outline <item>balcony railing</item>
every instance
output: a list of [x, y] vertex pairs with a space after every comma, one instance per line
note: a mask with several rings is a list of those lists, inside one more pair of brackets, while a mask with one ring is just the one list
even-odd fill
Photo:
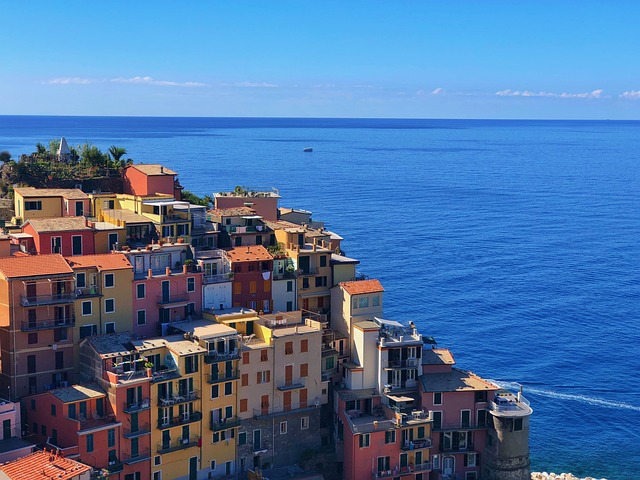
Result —
[[198, 446], [199, 441], [199, 437], [193, 435], [187, 438], [179, 438], [175, 440], [168, 442], [164, 442], [157, 445], [157, 452], [160, 454], [164, 454], [184, 449]]
[[443, 452], [466, 452], [473, 451], [474, 447], [473, 442], [468, 441], [468, 442], [461, 444], [453, 445], [455, 444], [447, 445], [443, 444], [440, 450]]
[[222, 274], [208, 275], [204, 275], [203, 278], [203, 283], [206, 284], [212, 284], [217, 283], [228, 282], [232, 281], [232, 279], [229, 275], [229, 273], [224, 273]]
[[179, 295], [164, 295], [158, 296], [157, 303], [160, 305], [170, 305], [180, 303], [188, 302], [190, 297], [186, 294], [181, 294]]
[[133, 413], [139, 412], [150, 408], [150, 401], [148, 397], [139, 401], [131, 402], [125, 402], [123, 405], [123, 411], [128, 414]]
[[115, 416], [111, 414], [99, 417], [97, 416], [94, 418], [86, 418], [80, 415], [75, 419], [80, 425], [80, 431], [90, 430], [100, 428], [110, 424], [120, 424], [116, 420]]
[[319, 272], [318, 268], [310, 268], [306, 269], [300, 269], [297, 271], [299, 276], [304, 277], [304, 276], [308, 276], [317, 275]]
[[88, 287], [82, 288], [78, 288], [76, 291], [77, 298], [86, 298], [98, 296], [102, 295], [101, 286], [93, 285]]
[[148, 460], [151, 456], [151, 452], [150, 449], [144, 449], [134, 453], [123, 453], [122, 458], [123, 463], [127, 464], [127, 465], [136, 463]]
[[52, 319], [33, 321], [21, 321], [21, 331], [25, 332], [28, 331], [33, 331], [51, 329], [69, 327], [73, 327], [75, 324], [75, 316], [73, 315], [68, 316], [68, 317], [60, 319]]
[[236, 380], [239, 378], [239, 369], [232, 369], [231, 371], [227, 371], [227, 370], [213, 374], [209, 375], [208, 383], [213, 384], [227, 381]]
[[403, 360], [389, 360], [387, 363], [387, 368], [417, 368], [420, 363], [420, 359], [416, 358], [410, 358]]
[[182, 377], [178, 369], [174, 367], [175, 368], [170, 368], [160, 369], [153, 372], [151, 378], [153, 383], [159, 382], [166, 381]]
[[202, 412], [195, 412], [191, 414], [185, 414], [170, 418], [158, 418], [158, 429], [165, 429], [176, 426], [182, 425], [199, 421], [202, 419]]
[[433, 469], [430, 462], [414, 465], [409, 465], [388, 470], [377, 470], [372, 473], [372, 479], [378, 479], [385, 478], [398, 477], [416, 472], [420, 472], [427, 471]]
[[305, 387], [304, 378], [297, 378], [289, 380], [280, 381], [276, 388], [281, 391], [285, 391], [303, 388]]
[[459, 421], [447, 422], [433, 423], [432, 428], [435, 431], [448, 431], [467, 430], [471, 430], [484, 429], [488, 428], [487, 422], [478, 422], [473, 420], [467, 421]]
[[208, 364], [225, 361], [235, 360], [240, 358], [240, 353], [237, 349], [232, 352], [220, 353], [215, 351], [211, 351], [205, 354], [204, 360], [206, 364]]
[[61, 304], [72, 303], [76, 298], [76, 292], [72, 293], [51, 294], [43, 295], [37, 295], [21, 296], [21, 305], [25, 307], [57, 304]]
[[200, 399], [200, 392], [196, 390], [193, 391], [180, 393], [175, 395], [167, 396], [158, 396], [158, 406], [165, 407], [179, 404], [194, 401]]
[[123, 471], [124, 467], [123, 463], [116, 459], [114, 460], [109, 460], [106, 469], [109, 473], [110, 474], [114, 474]]
[[161, 221], [162, 223], [183, 222], [188, 222], [189, 220], [189, 215], [185, 213], [186, 214], [181, 214], [173, 213], [175, 214], [171, 214], [163, 215], [161, 217]]
[[226, 418], [221, 420], [217, 420], [211, 419], [210, 424], [210, 430], [215, 431], [223, 430], [235, 427], [240, 425], [240, 419], [236, 416], [232, 416], [234, 417]]
[[147, 422], [146, 424], [139, 425], [135, 430], [130, 428], [131, 429], [124, 429], [124, 434], [123, 434], [125, 438], [133, 438], [148, 434], [151, 432], [150, 426]]
[[426, 438], [424, 439], [418, 439], [411, 441], [406, 441], [401, 445], [401, 450], [408, 451], [426, 448], [432, 448], [432, 438]]

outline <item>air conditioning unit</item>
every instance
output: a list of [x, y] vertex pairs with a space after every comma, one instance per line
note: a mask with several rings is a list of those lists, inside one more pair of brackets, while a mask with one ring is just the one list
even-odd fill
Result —
[[407, 360], [407, 364], [408, 366], [415, 367], [417, 364], [417, 359], [413, 358], [411, 358]]

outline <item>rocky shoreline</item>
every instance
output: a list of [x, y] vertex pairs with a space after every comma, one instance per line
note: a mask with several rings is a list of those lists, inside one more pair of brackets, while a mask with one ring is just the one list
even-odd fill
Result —
[[569, 473], [559, 473], [561, 474], [542, 472], [531, 472], [531, 480], [607, 480], [603, 478], [599, 479], [592, 477], [586, 477], [580, 478], [573, 475]]

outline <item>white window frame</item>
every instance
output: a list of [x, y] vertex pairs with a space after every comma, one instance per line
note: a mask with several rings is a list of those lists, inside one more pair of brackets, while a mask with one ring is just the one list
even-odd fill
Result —
[[[115, 298], [108, 298], [104, 300], [104, 313], [107, 314], [115, 313], [116, 311], [116, 303]], [[113, 300], [113, 310], [107, 310], [107, 302], [111, 300], [112, 302]]]
[[211, 460], [210, 463], [210, 471], [212, 471], [212, 472], [216, 470], [217, 466], [216, 460]]
[[470, 467], [475, 467], [477, 466], [477, 462], [476, 453], [474, 452], [468, 452], [470, 453], [466, 453], [467, 457], [467, 466]]
[[[139, 326], [146, 325], [147, 323], [146, 309], [140, 309], [142, 310], [137, 310], [136, 315], [136, 325]], [[140, 312], [144, 312], [144, 322], [142, 323], [139, 322], [139, 314]]]
[[115, 324], [116, 326], [115, 322], [105, 322], [104, 326], [104, 330], [105, 334], [108, 334], [107, 330], [107, 326], [110, 325], [114, 326], [113, 327], [113, 332], [111, 333], [115, 333], [116, 331]]
[[[186, 280], [186, 291], [189, 293], [195, 292], [196, 290], [196, 284], [195, 277], [188, 277]], [[190, 283], [192, 284], [190, 287]]]
[[436, 455], [432, 455], [432, 470], [439, 470], [441, 467], [441, 462], [440, 464], [441, 456], [440, 454], [434, 454]]
[[287, 434], [288, 428], [288, 426], [287, 421], [281, 421], [280, 424], [279, 431], [280, 435], [284, 435]]
[[307, 416], [303, 416], [305, 417], [301, 417], [301, 424], [300, 428], [301, 430], [305, 430], [309, 428], [309, 417]]
[[[90, 300], [86, 301], [83, 301], [81, 304], [81, 308], [82, 316], [89, 316], [93, 315], [92, 308], [93, 302]], [[89, 304], [90, 306], [90, 312], [88, 313], [84, 313], [85, 309], [84, 308], [85, 304]]]
[[[443, 396], [442, 392], [433, 392], [433, 405], [442, 405], [443, 403]], [[437, 404], [436, 401], [436, 395], [439, 394], [440, 396], [440, 400]]]
[[[104, 287], [107, 288], [115, 288], [115, 274], [113, 273], [106, 273], [105, 272], [103, 282], [104, 280]], [[107, 285], [107, 277], [111, 277], [112, 279], [112, 285], [110, 286]]]
[[[136, 299], [142, 299], [146, 298], [146, 284], [142, 283], [140, 283], [136, 285]], [[144, 295], [140, 296], [138, 294], [138, 289], [141, 285], [142, 286], [143, 294]]]

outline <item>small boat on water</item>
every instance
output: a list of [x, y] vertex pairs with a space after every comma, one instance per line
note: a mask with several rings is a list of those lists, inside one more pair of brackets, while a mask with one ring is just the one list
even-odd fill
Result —
[[313, 148], [311, 147], [305, 147], [304, 149], [303, 147], [303, 152], [313, 152]]

